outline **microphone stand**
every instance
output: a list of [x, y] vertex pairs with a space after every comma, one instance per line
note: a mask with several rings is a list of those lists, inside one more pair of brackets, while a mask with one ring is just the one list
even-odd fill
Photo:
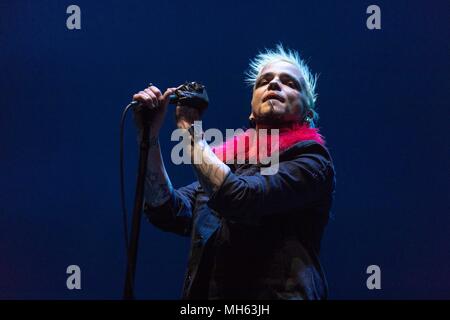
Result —
[[144, 190], [145, 179], [147, 167], [147, 162], [149, 150], [149, 139], [150, 127], [148, 119], [150, 111], [148, 110], [143, 110], [145, 119], [144, 120], [144, 125], [142, 131], [142, 138], [140, 142], [139, 161], [134, 204], [132, 219], [130, 240], [128, 248], [125, 284], [123, 295], [125, 300], [130, 300], [134, 299], [134, 284], [137, 256], [138, 246], [142, 213]]
[[[134, 299], [134, 282], [136, 266], [139, 237], [143, 202], [145, 178], [147, 169], [147, 161], [149, 150], [149, 142], [151, 111], [147, 108], [142, 109], [144, 124], [142, 131], [142, 139], [140, 143], [139, 162], [134, 205], [132, 219], [130, 241], [127, 250], [127, 264], [124, 291], [124, 299], [129, 300]], [[188, 82], [176, 88], [176, 94], [171, 95], [168, 103], [177, 104], [181, 96], [185, 105], [194, 105], [198, 108], [205, 109], [208, 105], [209, 100], [206, 92], [206, 88], [201, 84], [196, 82]], [[136, 101], [133, 101], [127, 108], [140, 103]]]

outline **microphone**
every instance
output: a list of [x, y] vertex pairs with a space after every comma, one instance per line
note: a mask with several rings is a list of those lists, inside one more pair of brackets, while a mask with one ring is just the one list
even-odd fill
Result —
[[[169, 104], [177, 104], [179, 100], [178, 96], [175, 94], [171, 94], [169, 97]], [[140, 101], [135, 101], [135, 100], [130, 103], [131, 106], [136, 107], [142, 104]]]
[[[177, 88], [174, 94], [169, 95], [169, 104], [179, 104], [199, 109], [201, 111], [207, 108], [209, 103], [209, 99], [206, 91], [206, 87], [199, 83], [195, 82], [187, 82]], [[138, 101], [133, 101], [129, 104], [132, 106], [137, 106], [142, 103]]]

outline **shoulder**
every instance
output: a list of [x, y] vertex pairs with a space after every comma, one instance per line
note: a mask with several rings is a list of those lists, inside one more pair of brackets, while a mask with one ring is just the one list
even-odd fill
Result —
[[321, 144], [316, 141], [312, 140], [307, 140], [299, 142], [294, 144], [279, 154], [281, 159], [281, 157], [288, 159], [296, 158], [302, 156], [308, 155], [320, 157], [328, 162], [332, 163], [332, 158], [330, 153], [328, 149], [325, 145]]
[[280, 164], [282, 162], [295, 164], [311, 173], [316, 178], [321, 178], [318, 180], [334, 182], [335, 178], [335, 170], [332, 158], [327, 147], [313, 140], [306, 140], [297, 143], [280, 153]]

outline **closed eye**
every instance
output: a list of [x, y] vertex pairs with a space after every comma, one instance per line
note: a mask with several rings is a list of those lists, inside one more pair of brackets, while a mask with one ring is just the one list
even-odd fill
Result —
[[287, 85], [295, 89], [297, 89], [297, 86], [295, 82], [293, 81], [289, 81], [288, 80]]
[[299, 91], [300, 91], [301, 88], [299, 82], [295, 80], [290, 77], [287, 77], [284, 82], [286, 85], [290, 87]]
[[258, 81], [257, 86], [258, 87], [264, 85], [268, 83], [267, 79], [262, 79]]

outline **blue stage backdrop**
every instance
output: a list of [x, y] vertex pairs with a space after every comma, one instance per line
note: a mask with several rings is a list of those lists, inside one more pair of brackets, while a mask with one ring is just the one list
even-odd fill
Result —
[[[333, 214], [323, 241], [321, 256], [328, 279], [331, 299], [450, 298], [449, 157], [448, 131], [450, 91], [448, 1], [85, 1], [3, 1], [0, 9], [0, 299], [121, 299], [124, 280], [125, 260], [119, 187], [119, 122], [122, 110], [134, 93], [147, 86], [150, 81], [163, 89], [190, 80], [200, 81], [208, 87], [210, 106], [203, 120], [203, 128], [237, 128], [246, 125], [250, 110], [251, 89], [243, 81], [248, 62], [258, 51], [281, 42], [287, 47], [299, 50], [314, 72], [319, 73], [318, 89], [319, 125], [335, 162], [337, 183]], [[179, 299], [189, 247], [189, 239], [162, 232], [143, 220], [136, 278], [136, 296], [142, 299]], [[169, 140], [175, 126], [173, 107], [162, 130], [161, 140], [167, 170], [176, 188], [195, 180], [193, 169], [187, 165], [177, 166], [170, 163], [170, 150], [176, 143]], [[137, 166], [137, 138], [133, 122], [130, 116], [126, 121], [125, 149], [127, 204], [131, 212]], [[373, 3], [381, 8], [381, 30], [368, 30], [366, 8]], [[68, 290], [66, 269], [70, 264], [81, 267], [81, 290]], [[68, 30], [66, 8], [75, 3], [81, 10], [81, 30]], [[381, 290], [368, 290], [366, 268], [377, 264], [381, 270]]]

